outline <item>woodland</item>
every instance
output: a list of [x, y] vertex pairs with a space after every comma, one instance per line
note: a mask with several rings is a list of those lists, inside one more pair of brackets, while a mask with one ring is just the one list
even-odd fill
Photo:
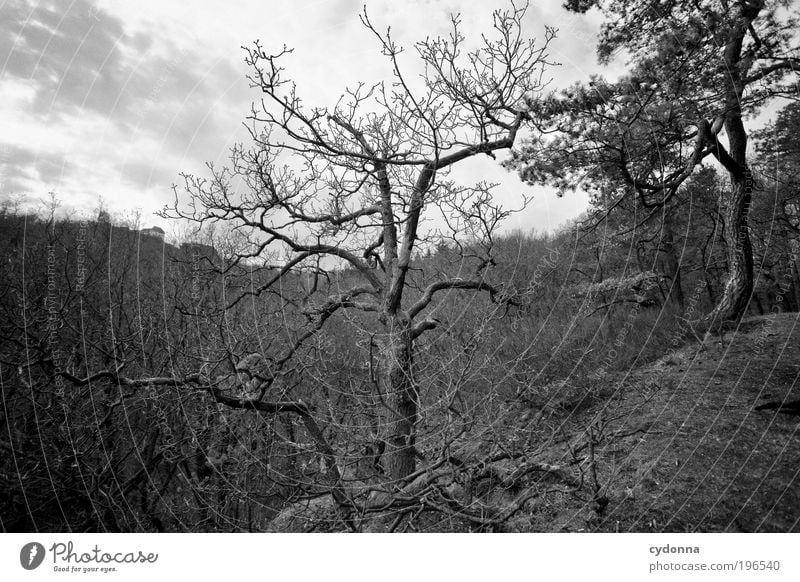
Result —
[[[796, 4], [778, 0], [568, 0], [572, 12], [600, 11], [605, 19], [596, 52], [601, 63], [624, 57], [628, 72], [612, 80], [597, 75], [564, 89], [551, 89], [553, 27], [527, 31], [523, 4], [494, 13], [483, 39], [465, 39], [454, 16], [450, 35], [401, 47], [363, 11], [360, 18], [391, 73], [390, 80], [344, 89], [335, 107], [318, 107], [291, 82], [290, 51], [254, 43], [245, 49], [254, 101], [247, 123], [251, 140], [232, 149], [226, 166], [209, 165], [204, 175], [183, 174], [161, 216], [184, 228], [182, 238], [166, 237], [142, 215], [113, 216], [101, 209], [83, 220], [62, 211], [57, 200], [35, 214], [6, 201], [0, 210], [0, 528], [5, 531], [137, 532], [672, 531], [798, 531], [800, 508], [795, 478], [766, 467], [762, 482], [774, 483], [780, 503], [733, 507], [714, 523], [682, 512], [701, 491], [716, 501], [717, 480], [731, 486], [738, 474], [699, 475], [675, 488], [678, 510], [641, 501], [664, 498], [664, 482], [638, 451], [655, 442], [654, 460], [685, 461], [665, 453], [674, 422], [653, 407], [673, 410], [734, 388], [733, 369], [746, 360], [767, 388], [744, 398], [741, 426], [762, 422], [779, 459], [798, 434], [783, 422], [794, 415], [798, 367], [770, 350], [798, 344], [791, 318], [800, 308], [800, 94]], [[577, 187], [590, 194], [590, 209], [550, 234], [503, 227], [525, 196], [512, 208], [500, 204], [494, 183], [462, 184], [451, 178], [453, 169], [488, 157], [528, 185], [547, 186], [569, 197]], [[709, 367], [710, 388], [696, 394], [681, 383], [700, 357]], [[753, 448], [757, 437], [721, 431], [715, 436]], [[760, 485], [745, 484], [740, 495], [758, 501]], [[422, 76], [400, 65], [409, 53], [418, 61]], [[716, 413], [708, 410], [697, 423], [716, 426]]]

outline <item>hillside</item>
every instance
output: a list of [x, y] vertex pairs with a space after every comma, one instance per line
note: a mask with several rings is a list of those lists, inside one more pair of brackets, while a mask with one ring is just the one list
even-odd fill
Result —
[[[745, 319], [735, 332], [728, 332], [722, 343], [718, 338], [701, 348], [699, 342], [687, 345], [652, 364], [610, 377], [595, 387], [590, 405], [552, 408], [550, 414], [520, 415], [519, 407], [503, 420], [519, 431], [541, 431], [540, 427], [516, 423], [512, 419], [525, 418], [526, 423], [547, 418], [560, 432], [576, 434], [577, 427], [593, 427], [598, 492], [590, 497], [578, 493], [550, 496], [537, 512], [517, 516], [509, 524], [512, 530], [555, 531], [714, 531], [777, 532], [800, 531], [800, 425], [797, 414], [778, 413], [775, 409], [753, 410], [762, 403], [800, 400], [800, 328], [796, 312]], [[538, 460], [571, 468], [584, 474], [584, 489], [593, 489], [585, 433], [550, 448]]]

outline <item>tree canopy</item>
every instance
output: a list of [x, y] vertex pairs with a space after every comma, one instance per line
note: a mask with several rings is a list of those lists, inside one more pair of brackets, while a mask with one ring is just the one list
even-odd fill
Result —
[[517, 152], [509, 164], [531, 183], [554, 183], [563, 191], [580, 184], [594, 194], [594, 204], [605, 212], [612, 210], [624, 196], [637, 195], [644, 207], [654, 209], [667, 203], [691, 174], [711, 156], [728, 172], [732, 188], [721, 200], [726, 210], [726, 238], [729, 250], [730, 282], [713, 315], [724, 319], [741, 317], [752, 290], [752, 252], [747, 229], [747, 214], [753, 189], [747, 150], [748, 133], [743, 122], [778, 97], [796, 96], [798, 60], [796, 31], [797, 13], [788, 1], [650, 1], [633, 4], [614, 0], [566, 2], [567, 9], [583, 12], [596, 7], [606, 16], [597, 49], [598, 58], [605, 64], [618, 57], [628, 60], [628, 72], [613, 81], [598, 76], [568, 89], [530, 100], [531, 115], [541, 130]]

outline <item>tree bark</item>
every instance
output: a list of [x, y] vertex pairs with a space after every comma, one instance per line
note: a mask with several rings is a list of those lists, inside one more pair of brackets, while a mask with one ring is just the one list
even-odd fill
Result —
[[783, 206], [783, 216], [781, 232], [782, 242], [785, 246], [784, 257], [786, 264], [785, 275], [786, 283], [785, 287], [779, 283], [781, 293], [784, 297], [790, 311], [800, 311], [800, 275], [798, 272], [793, 249], [793, 241], [789, 231], [786, 225], [788, 218], [785, 205]]
[[733, 185], [725, 210], [725, 218], [724, 235], [727, 247], [728, 278], [721, 298], [711, 315], [712, 321], [719, 322], [728, 320], [737, 321], [743, 316], [748, 306], [753, 290], [753, 256], [748, 224], [748, 217], [753, 187], [751, 174], [748, 169], [742, 177], [732, 176]]
[[395, 480], [404, 478], [415, 471], [415, 429], [417, 420], [418, 398], [413, 377], [413, 342], [410, 325], [399, 317], [395, 316], [388, 320], [388, 335], [384, 355], [384, 383], [388, 406], [388, 416], [386, 446], [384, 455], [389, 476]]
[[727, 86], [725, 100], [725, 120], [724, 125], [729, 144], [729, 159], [720, 159], [730, 176], [732, 187], [725, 208], [725, 222], [724, 235], [727, 245], [728, 277], [721, 299], [710, 316], [712, 322], [719, 323], [727, 320], [738, 321], [745, 313], [753, 292], [753, 258], [748, 223], [748, 217], [753, 191], [753, 176], [747, 164], [746, 152], [748, 136], [742, 120], [741, 102], [745, 83], [743, 76], [746, 72], [742, 54], [743, 42], [748, 30], [764, 5], [763, 0], [750, 3], [742, 3], [736, 8], [735, 21], [732, 27], [724, 50]]
[[680, 262], [676, 255], [672, 225], [671, 213], [665, 215], [663, 223], [663, 251], [665, 255], [665, 259], [663, 265], [670, 282], [670, 286], [668, 292], [669, 299], [680, 308], [683, 308], [685, 300], [682, 287], [680, 268]]
[[790, 264], [790, 272], [792, 293], [794, 301], [794, 311], [800, 311], [800, 272], [798, 272], [797, 263], [794, 258], [793, 253], [790, 252], [789, 256]]

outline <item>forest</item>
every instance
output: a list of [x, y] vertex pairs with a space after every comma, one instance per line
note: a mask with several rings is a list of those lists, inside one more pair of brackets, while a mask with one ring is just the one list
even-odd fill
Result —
[[[167, 235], [144, 214], [113, 215], [101, 207], [81, 218], [54, 196], [36, 212], [6, 199], [0, 207], [0, 487], [0, 529], [7, 532], [335, 532], [800, 531], [796, 414], [800, 414], [797, 316], [800, 306], [800, 95], [796, 5], [788, 1], [568, 0], [564, 6], [575, 14], [598, 10], [604, 18], [596, 56], [607, 63], [624, 53], [628, 72], [614, 79], [596, 75], [566, 88], [550, 87], [556, 23], [537, 35], [526, 29], [524, 4], [495, 12], [482, 39], [466, 39], [455, 16], [449, 36], [428, 37], [405, 50], [363, 10], [360, 17], [392, 74], [388, 80], [344, 89], [335, 106], [318, 106], [291, 81], [290, 48], [272, 52], [258, 41], [244, 48], [255, 102], [246, 122], [251, 142], [233, 146], [227, 166], [209, 164], [205, 175], [183, 174], [159, 216], [182, 228], [180, 236]], [[589, 209], [551, 233], [504, 227], [525, 198], [503, 205], [492, 182], [465, 185], [451, 177], [454, 169], [488, 158], [528, 185], [548, 186], [567, 197], [578, 188], [589, 193]], [[424, 74], [403, 69], [410, 53]]]

